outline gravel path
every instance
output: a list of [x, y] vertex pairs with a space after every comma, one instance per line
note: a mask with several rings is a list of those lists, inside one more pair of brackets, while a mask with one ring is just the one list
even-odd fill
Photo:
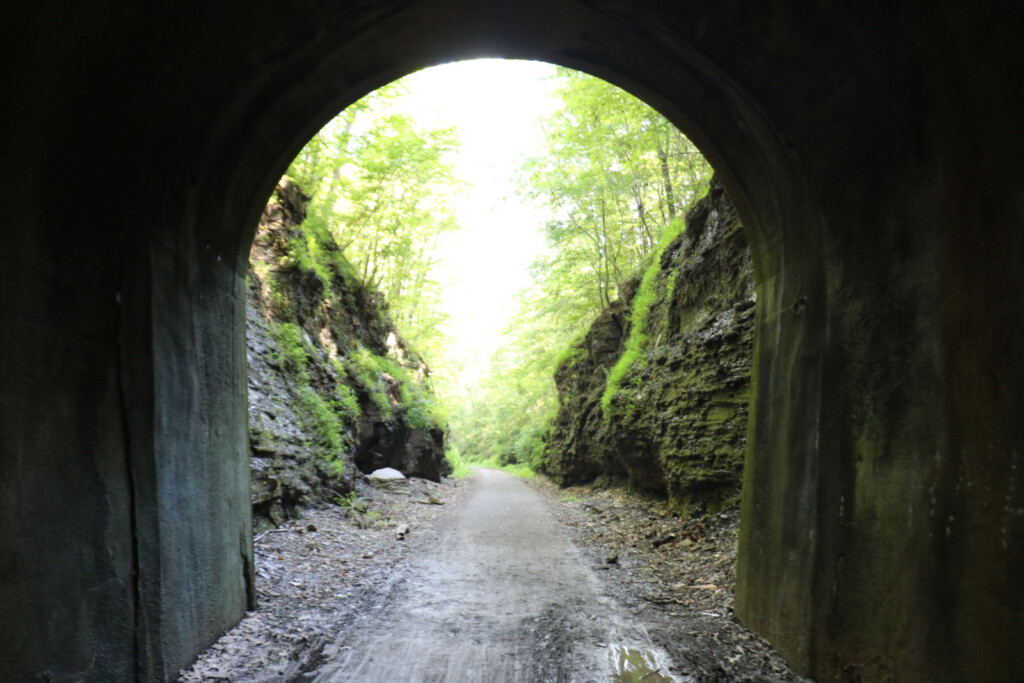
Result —
[[304, 519], [256, 537], [258, 608], [207, 650], [179, 680], [240, 683], [271, 681], [337, 682], [552, 681], [723, 683], [800, 681], [769, 647], [730, 618], [736, 529], [735, 512], [688, 521], [674, 519], [661, 504], [618, 489], [558, 488], [540, 479], [527, 483], [503, 472], [480, 469], [468, 481], [437, 484], [416, 479], [405, 493], [386, 493], [360, 484], [358, 500], [307, 511]]
[[[639, 626], [621, 618], [619, 606], [601, 594], [600, 584], [564, 529], [554, 518], [544, 496], [509, 474], [492, 470], [478, 470], [466, 501], [429, 537], [419, 539], [417, 551], [381, 608], [365, 612], [323, 652], [330, 660], [319, 668], [314, 679], [319, 682], [436, 681], [609, 681], [615, 673], [609, 646], [645, 653], [648, 662], [662, 659]], [[647, 681], [672, 680], [654, 673]]]

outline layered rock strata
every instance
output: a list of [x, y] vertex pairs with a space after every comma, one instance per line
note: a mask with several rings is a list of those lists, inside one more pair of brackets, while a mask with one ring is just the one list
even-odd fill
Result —
[[[384, 467], [394, 467], [407, 475], [436, 480], [450, 471], [444, 456], [444, 430], [413, 399], [430, 395], [427, 365], [406, 345], [389, 319], [382, 296], [362, 284], [351, 272], [334, 243], [304, 224], [306, 196], [286, 178], [277, 187], [262, 216], [250, 256], [247, 295], [249, 434], [252, 469], [252, 500], [257, 523], [277, 523], [295, 514], [296, 507], [317, 500], [330, 500], [351, 491], [353, 477]], [[317, 246], [310, 253], [311, 239]]]
[[[717, 180], [707, 195], [688, 212], [685, 230], [662, 251], [653, 283], [654, 300], [644, 321], [633, 320], [639, 279], [620, 288], [620, 299], [601, 313], [555, 374], [562, 406], [548, 441], [548, 472], [565, 485], [589, 481], [599, 477], [626, 478], [638, 487], [667, 495], [676, 511], [687, 513], [718, 509], [738, 497], [745, 449], [750, 386], [755, 296], [752, 263], [737, 212]], [[625, 352], [633, 325], [643, 325], [643, 339], [636, 357], [614, 391], [608, 392], [608, 376]]]

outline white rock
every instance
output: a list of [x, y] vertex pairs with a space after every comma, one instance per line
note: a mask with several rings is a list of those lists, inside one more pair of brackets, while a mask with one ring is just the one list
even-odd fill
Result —
[[389, 467], [376, 470], [366, 477], [371, 480], [387, 481], [402, 480], [406, 479], [405, 475], [395, 469]]
[[381, 490], [390, 491], [395, 493], [408, 494], [410, 490], [410, 483], [401, 472], [392, 468], [383, 468], [375, 471], [367, 476], [367, 482], [374, 487]]

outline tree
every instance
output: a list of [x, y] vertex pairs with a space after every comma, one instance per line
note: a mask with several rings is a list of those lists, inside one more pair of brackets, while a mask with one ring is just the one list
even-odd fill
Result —
[[439, 284], [431, 277], [440, 235], [458, 228], [449, 202], [458, 189], [448, 158], [457, 147], [458, 141], [452, 129], [429, 130], [420, 128], [409, 116], [394, 112], [394, 105], [405, 91], [400, 81], [378, 90], [346, 109], [308, 142], [287, 171], [312, 198], [308, 210], [308, 223], [326, 226], [363, 282], [385, 295], [394, 322], [409, 340], [419, 346], [437, 346], [443, 317], [439, 312]]
[[548, 140], [547, 154], [528, 163], [520, 182], [524, 194], [546, 200], [555, 217], [547, 226], [547, 239], [560, 258], [569, 258], [581, 265], [576, 271], [583, 283], [576, 290], [593, 289], [589, 299], [605, 307], [616, 297], [618, 284], [635, 271], [657, 242], [664, 227], [679, 215], [681, 207], [695, 200], [710, 179], [710, 167], [697, 150], [670, 122], [639, 100], [602, 80], [574, 71], [560, 68], [556, 75], [563, 82], [558, 91], [563, 106], [544, 122]]

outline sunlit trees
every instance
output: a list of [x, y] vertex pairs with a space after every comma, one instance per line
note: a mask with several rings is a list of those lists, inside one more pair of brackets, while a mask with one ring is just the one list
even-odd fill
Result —
[[596, 314], [618, 297], [618, 285], [637, 273], [660, 240], [681, 230], [683, 210], [705, 190], [712, 170], [701, 154], [671, 123], [637, 99], [599, 79], [567, 69], [558, 69], [560, 108], [543, 122], [547, 139], [546, 153], [526, 162], [519, 180], [521, 194], [545, 201], [553, 216], [544, 228], [548, 250], [532, 266], [533, 285], [521, 294], [519, 312], [507, 332], [510, 343], [491, 358], [491, 377], [457, 415], [455, 435], [465, 456], [539, 464], [547, 422], [557, 407], [552, 373], [572, 341], [583, 333]]
[[633, 273], [660, 238], [662, 232], [704, 188], [711, 169], [695, 147], [673, 125], [641, 101], [601, 80], [573, 70], [559, 69], [561, 108], [544, 122], [548, 143], [545, 155], [529, 161], [520, 180], [522, 193], [545, 200], [552, 210], [552, 220], [546, 225], [546, 236], [558, 261], [571, 260], [571, 268], [550, 262], [548, 269], [562, 286], [570, 270], [576, 287], [594, 306], [606, 307], [616, 296], [617, 285]]
[[307, 220], [327, 226], [361, 280], [384, 294], [395, 322], [408, 339], [420, 346], [436, 346], [443, 320], [439, 305], [440, 287], [432, 275], [440, 235], [457, 228], [449, 202], [458, 189], [448, 157], [459, 144], [452, 129], [423, 129], [407, 115], [395, 111], [391, 105], [402, 95], [402, 84], [391, 84], [350, 106], [316, 135], [293, 162], [288, 172], [311, 197]]

